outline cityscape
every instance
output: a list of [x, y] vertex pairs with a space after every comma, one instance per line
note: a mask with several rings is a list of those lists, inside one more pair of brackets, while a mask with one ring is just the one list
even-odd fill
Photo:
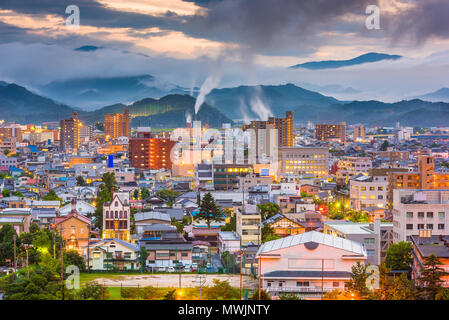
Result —
[[[224, 305], [220, 315], [269, 315], [271, 306], [286, 300], [320, 301], [339, 300], [449, 300], [449, 92], [447, 79], [449, 48], [447, 25], [436, 12], [449, 12], [449, 3], [442, 1], [347, 1], [345, 5], [303, 1], [185, 0], [122, 0], [43, 1], [39, 6], [31, 0], [0, 1], [0, 303], [13, 300], [117, 300], [247, 301], [246, 305]], [[217, 310], [182, 304], [177, 315], [211, 317]], [[406, 29], [404, 20], [418, 17], [417, 25]]]

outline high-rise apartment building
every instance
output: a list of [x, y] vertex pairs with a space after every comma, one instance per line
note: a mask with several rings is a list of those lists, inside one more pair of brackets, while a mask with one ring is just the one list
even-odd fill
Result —
[[[270, 134], [270, 129], [277, 129], [277, 140], [278, 144], [277, 147], [294, 147], [293, 130], [293, 111], [286, 111], [286, 117], [284, 118], [269, 117], [267, 121], [253, 121], [248, 125], [244, 125], [242, 128], [244, 131], [250, 129], [254, 129], [256, 134], [257, 146], [258, 150], [263, 148], [268, 149], [271, 140], [272, 134]], [[264, 137], [261, 135], [265, 135]]]
[[153, 170], [157, 170], [164, 169], [171, 170], [172, 166], [172, 162], [170, 156], [171, 151], [176, 142], [167, 137], [153, 137], [149, 128], [138, 128], [137, 137], [129, 139], [129, 154], [131, 163], [133, 167], [146, 170], [150, 169]]
[[72, 118], [66, 119], [62, 119], [60, 122], [60, 147], [63, 151], [68, 148], [77, 149], [80, 147], [80, 128], [82, 125], [78, 118], [77, 112], [73, 112]]
[[131, 118], [129, 114], [129, 110], [125, 109], [123, 114], [119, 113], [113, 113], [105, 115], [105, 138], [114, 140], [113, 139], [124, 136], [129, 137], [131, 136]]
[[353, 134], [353, 140], [355, 141], [360, 140], [364, 140], [365, 138], [365, 129], [363, 125], [359, 125], [359, 126], [354, 127]]
[[338, 124], [316, 124], [315, 127], [315, 139], [322, 141], [336, 141], [345, 142], [346, 140], [346, 122], [342, 122]]

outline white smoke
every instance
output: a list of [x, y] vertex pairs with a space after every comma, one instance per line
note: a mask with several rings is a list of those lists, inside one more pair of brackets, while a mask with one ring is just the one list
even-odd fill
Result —
[[213, 89], [217, 87], [221, 79], [221, 77], [219, 73], [214, 73], [207, 77], [203, 84], [201, 86], [200, 91], [196, 100], [194, 110], [195, 108], [195, 113], [196, 115], [199, 111], [200, 107], [201, 107], [205, 100], [206, 95], [210, 93]]
[[243, 120], [245, 124], [249, 124], [251, 121], [250, 115], [249, 117], [247, 110], [248, 112], [248, 107], [243, 98], [244, 97], [240, 97], [240, 106], [241, 114], [243, 118]]
[[258, 87], [255, 87], [255, 92], [250, 101], [250, 106], [253, 112], [256, 113], [259, 118], [259, 119], [264, 121], [268, 120], [268, 117], [273, 116], [273, 114], [269, 106], [268, 106], [263, 102], [262, 97], [262, 91], [259, 85]]
[[192, 116], [189, 111], [188, 113], [187, 111], [186, 116], [186, 123], [190, 123], [191, 125], [192, 121]]

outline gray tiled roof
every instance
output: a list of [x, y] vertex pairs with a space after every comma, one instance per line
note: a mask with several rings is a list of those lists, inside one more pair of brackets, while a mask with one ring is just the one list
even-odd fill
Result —
[[264, 273], [262, 277], [287, 278], [322, 278], [320, 277], [329, 278], [351, 278], [351, 272], [339, 271], [323, 271], [325, 272], [317, 271], [271, 271], [273, 272]]

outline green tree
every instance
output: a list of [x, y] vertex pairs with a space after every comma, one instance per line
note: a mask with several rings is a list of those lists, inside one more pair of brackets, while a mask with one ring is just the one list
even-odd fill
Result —
[[270, 202], [262, 204], [260, 204], [256, 205], [259, 210], [261, 214], [262, 218], [262, 220], [265, 220], [276, 214], [280, 212], [280, 208], [277, 204]]
[[147, 259], [149, 255], [148, 251], [144, 245], [141, 245], [140, 250], [140, 257], [141, 271], [143, 272], [145, 270], [146, 264]]
[[178, 196], [179, 196], [180, 192], [172, 190], [167, 189], [163, 189], [157, 192], [157, 196], [165, 200], [173, 202]]
[[139, 189], [135, 189], [133, 192], [133, 198], [135, 199], [139, 199]]
[[110, 299], [110, 295], [106, 287], [94, 282], [95, 283], [89, 283], [82, 287], [78, 293], [77, 294], [77, 298], [81, 300], [108, 300]]
[[205, 292], [206, 300], [232, 300], [240, 298], [240, 290], [231, 286], [227, 280], [222, 281], [217, 279], [213, 279], [213, 286], [205, 288]]
[[203, 220], [205, 221], [209, 228], [211, 223], [213, 221], [219, 222], [224, 220], [223, 215], [220, 210], [211, 194], [212, 193], [207, 192], [204, 196], [202, 200], [197, 214], [194, 219]]
[[274, 240], [281, 238], [275, 234], [274, 229], [275, 228], [271, 227], [268, 223], [265, 223], [261, 231], [262, 243], [263, 243]]
[[415, 291], [411, 283], [407, 278], [406, 274], [401, 274], [399, 277], [395, 277], [393, 281], [388, 285], [386, 289], [385, 300], [415, 300]]
[[280, 301], [281, 300], [301, 300], [300, 296], [296, 294], [292, 293], [283, 293], [279, 294]]
[[221, 227], [221, 230], [224, 231], [236, 231], [236, 215], [232, 213], [231, 214], [227, 208], [227, 212], [229, 213], [225, 214], [230, 217], [229, 222], [225, 223], [225, 225]]
[[13, 195], [17, 197], [24, 197], [23, 193], [20, 191], [16, 191], [12, 193], [14, 194]]
[[222, 253], [221, 258], [222, 261], [225, 268], [227, 268], [226, 269], [228, 273], [230, 269], [234, 270], [234, 269], [236, 265], [236, 258], [234, 254], [229, 253], [229, 251], [226, 251]]
[[421, 294], [424, 299], [434, 300], [442, 288], [442, 283], [444, 282], [441, 278], [449, 274], [440, 267], [439, 266], [443, 264], [440, 259], [433, 254], [424, 258], [423, 264], [424, 268], [421, 272], [418, 282], [421, 287]]
[[12, 261], [14, 260], [14, 235], [17, 239], [16, 244], [17, 249], [20, 245], [20, 241], [14, 228], [11, 224], [4, 224], [0, 230], [0, 265], [5, 265], [6, 261], [4, 260], [8, 259]]
[[141, 197], [142, 199], [146, 199], [150, 197], [151, 195], [150, 191], [145, 187], [142, 187], [141, 190]]
[[49, 201], [60, 201], [60, 203], [62, 203], [62, 199], [57, 196], [56, 192], [52, 189], [50, 191], [42, 197], [42, 200]]
[[260, 295], [260, 299], [259, 298], [259, 290], [260, 289], [256, 288], [253, 293], [251, 297], [250, 296], [250, 300], [267, 300], [272, 300], [272, 299], [268, 292], [264, 289], [261, 290]]
[[4, 153], [4, 155], [8, 156], [9, 153], [10, 155], [10, 150], [9, 149], [5, 149], [3, 153]]
[[76, 178], [76, 182], [77, 186], [85, 186], [87, 185], [85, 179], [81, 176], [77, 176]]
[[176, 289], [172, 289], [174, 290], [171, 290], [164, 295], [163, 300], [176, 300]]
[[175, 220], [177, 219], [172, 218], [171, 221], [171, 225], [175, 226], [176, 228], [179, 233], [183, 233], [184, 231], [184, 224], [182, 222]]
[[126, 300], [135, 300], [139, 299], [142, 295], [141, 289], [140, 288], [128, 287], [121, 287], [120, 293], [121, 291], [121, 297]]
[[385, 262], [387, 267], [393, 270], [410, 270], [410, 265], [413, 260], [412, 253], [412, 245], [410, 242], [406, 242], [402, 241], [397, 243], [391, 244], [389, 248], [387, 249], [386, 254]]
[[386, 151], [390, 145], [389, 144], [387, 140], [385, 140], [380, 147], [381, 152], [382, 151]]
[[356, 264], [352, 266], [351, 278], [347, 283], [348, 288], [353, 291], [362, 299], [366, 298], [370, 293], [369, 289], [366, 286], [366, 281], [369, 275], [367, 272], [367, 267], [369, 266], [359, 263], [361, 262], [357, 262]]
[[102, 230], [103, 215], [103, 206], [105, 202], [111, 201], [111, 193], [118, 191], [117, 184], [114, 171], [113, 173], [108, 172], [103, 174], [102, 178], [102, 182], [99, 187], [97, 193], [96, 209], [94, 215], [96, 217], [95, 226]]
[[156, 300], [159, 298], [159, 294], [158, 289], [152, 286], [148, 286], [143, 288], [142, 289], [142, 299], [147, 300]]
[[76, 251], [74, 250], [70, 250], [65, 252], [64, 253], [63, 259], [64, 263], [65, 268], [66, 267], [70, 265], [74, 265], [78, 267], [81, 272], [87, 271], [86, 270], [86, 265], [83, 257], [79, 255], [80, 254]]
[[5, 197], [10, 197], [10, 190], [8, 189], [3, 189], [2, 192], [2, 196]]

